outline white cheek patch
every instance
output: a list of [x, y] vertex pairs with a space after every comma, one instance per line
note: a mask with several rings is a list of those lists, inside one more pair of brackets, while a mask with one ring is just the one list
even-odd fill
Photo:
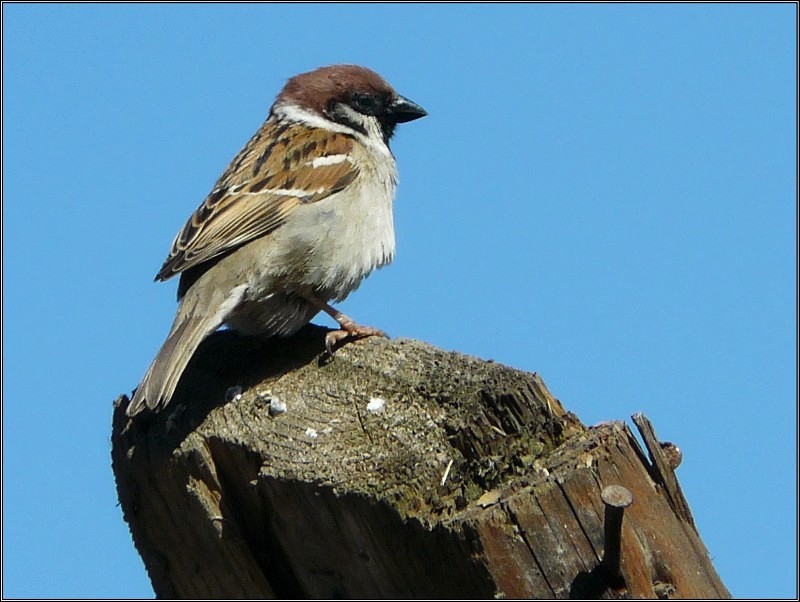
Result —
[[353, 135], [355, 132], [352, 128], [333, 122], [313, 112], [303, 109], [296, 105], [291, 103], [281, 102], [274, 105], [274, 111], [277, 115], [285, 117], [290, 121], [302, 122], [310, 126], [325, 129], [331, 131]]

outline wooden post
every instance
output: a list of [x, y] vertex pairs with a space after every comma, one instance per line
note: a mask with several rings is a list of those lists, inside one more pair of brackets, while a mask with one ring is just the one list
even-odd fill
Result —
[[[311, 325], [290, 339], [259, 342], [224, 331], [206, 340], [189, 366], [172, 403], [160, 415], [125, 417], [126, 397], [119, 398], [114, 411], [112, 460], [122, 509], [157, 595], [170, 598], [335, 598], [648, 597], [712, 598], [729, 597], [697, 532], [670, 463], [651, 428], [645, 439], [651, 462], [626, 425], [615, 421], [587, 429], [552, 396], [538, 376], [409, 340], [368, 339], [342, 346], [331, 360], [324, 355], [324, 329]], [[623, 486], [635, 500], [625, 511], [620, 534], [618, 578], [604, 568], [604, 487]]]

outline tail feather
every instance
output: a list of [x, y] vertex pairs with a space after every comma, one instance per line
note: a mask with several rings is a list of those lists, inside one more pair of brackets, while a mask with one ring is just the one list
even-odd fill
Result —
[[126, 411], [127, 415], [132, 417], [147, 408], [156, 412], [168, 404], [188, 363], [202, 340], [217, 328], [220, 324], [210, 323], [208, 319], [187, 318], [173, 329], [150, 366], [135, 393]]
[[156, 412], [168, 404], [189, 361], [204, 338], [220, 327], [240, 304], [247, 290], [247, 284], [240, 284], [220, 295], [226, 289], [213, 286], [213, 281], [200, 287], [196, 284], [192, 286], [182, 299], [172, 329], [136, 391], [126, 411], [128, 416], [134, 416], [146, 408]]

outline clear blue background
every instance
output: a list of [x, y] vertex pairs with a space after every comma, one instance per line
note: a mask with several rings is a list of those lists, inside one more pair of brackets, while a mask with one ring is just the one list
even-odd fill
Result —
[[174, 236], [240, 147], [261, 123], [286, 77], [324, 64], [351, 62], [369, 65], [430, 112], [427, 118], [401, 127], [394, 143], [401, 176], [396, 212], [398, 254], [394, 265], [372, 276], [341, 308], [362, 323], [541, 374], [555, 395], [588, 424], [646, 412], [662, 439], [675, 441], [685, 454], [678, 474], [716, 568], [735, 597], [793, 597], [797, 595], [797, 342], [796, 5], [225, 5], [3, 5], [3, 595], [17, 597], [149, 597], [153, 592], [119, 511], [110, 463], [110, 424], [113, 398], [135, 387], [164, 337], [174, 314], [175, 282], [152, 283]]

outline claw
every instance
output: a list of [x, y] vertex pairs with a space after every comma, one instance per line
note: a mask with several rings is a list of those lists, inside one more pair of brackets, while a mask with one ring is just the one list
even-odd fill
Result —
[[326, 349], [329, 355], [333, 355], [334, 346], [341, 341], [351, 337], [357, 339], [373, 336], [380, 336], [388, 339], [387, 333], [373, 327], [367, 326], [361, 326], [348, 319], [342, 323], [343, 329], [326, 333], [325, 342]]
[[340, 341], [348, 336], [347, 332], [343, 330], [338, 330], [336, 331], [331, 331], [326, 334], [325, 341], [325, 345], [328, 355], [333, 356], [333, 347]]

